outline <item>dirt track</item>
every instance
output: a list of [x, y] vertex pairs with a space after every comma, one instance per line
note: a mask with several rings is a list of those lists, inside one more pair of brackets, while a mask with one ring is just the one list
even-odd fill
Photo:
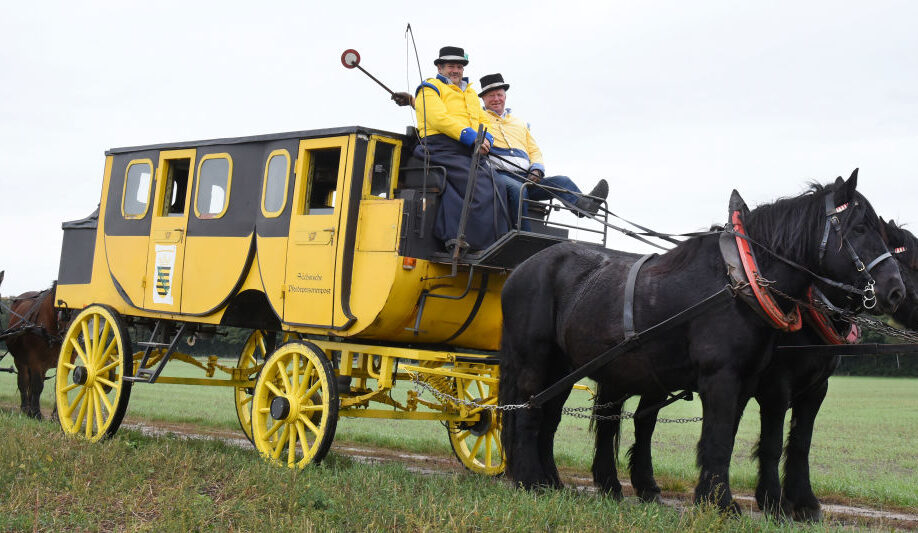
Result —
[[[336, 443], [332, 447], [332, 452], [350, 457], [358, 461], [370, 464], [392, 462], [402, 463], [408, 470], [428, 475], [439, 475], [455, 472], [461, 472], [465, 469], [454, 457], [419, 454], [384, 448]], [[908, 511], [875, 509], [823, 501], [823, 514], [828, 524], [914, 531], [918, 530], [918, 513]], [[216, 439], [236, 446], [251, 448], [251, 443], [238, 431], [205, 430], [191, 425], [145, 422], [140, 423], [128, 420], [122, 427], [139, 430], [150, 435], [174, 435], [192, 439]], [[566, 485], [576, 490], [595, 492], [591, 479], [580, 472], [562, 469], [562, 478]], [[663, 492], [664, 504], [676, 507], [683, 507], [691, 504], [692, 497], [690, 493]], [[751, 494], [734, 492], [734, 497], [745, 513], [761, 517]], [[626, 497], [630, 497], [630, 483], [623, 481]]]

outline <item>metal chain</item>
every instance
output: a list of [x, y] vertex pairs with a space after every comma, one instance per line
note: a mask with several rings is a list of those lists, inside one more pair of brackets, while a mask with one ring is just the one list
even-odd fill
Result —
[[[480, 408], [492, 411], [506, 411], [531, 408], [530, 403], [517, 404], [495, 405], [482, 404], [472, 400], [465, 400], [451, 395], [438, 390], [419, 378], [418, 374], [414, 372], [409, 372], [419, 399], [423, 393], [423, 389], [430, 391], [440, 402], [448, 401], [474, 408]], [[618, 415], [606, 415], [586, 414], [586, 411], [592, 411], [614, 406], [621, 402], [610, 402], [601, 405], [582, 407], [566, 407], [562, 409], [562, 413], [578, 418], [600, 420], [613, 420], [634, 419], [635, 412], [625, 411]], [[658, 418], [656, 422], [665, 423], [684, 423], [701, 421], [703, 417], [673, 418]]]
[[812, 302], [804, 301], [790, 296], [774, 287], [773, 282], [761, 277], [761, 281], [766, 283], [769, 290], [788, 301], [809, 309], [814, 309], [836, 319], [857, 324], [861, 329], [874, 331], [888, 336], [905, 340], [911, 343], [918, 343], [918, 332], [896, 328], [880, 320], [831, 307], [820, 301], [816, 300]]

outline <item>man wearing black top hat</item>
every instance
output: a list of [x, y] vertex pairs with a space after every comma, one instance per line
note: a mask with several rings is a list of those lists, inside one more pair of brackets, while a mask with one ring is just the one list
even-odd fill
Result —
[[[440, 55], [434, 62], [438, 70], [437, 76], [426, 80], [416, 89], [414, 101], [420, 139], [414, 155], [423, 159], [431, 166], [442, 166], [446, 168], [446, 187], [442, 194], [433, 232], [449, 248], [458, 236], [460, 218], [472, 163], [472, 152], [480, 123], [489, 128], [488, 116], [481, 107], [476, 93], [463, 75], [468, 60], [463, 48], [447, 46], [440, 49]], [[473, 250], [486, 248], [508, 229], [508, 222], [501, 203], [504, 197], [504, 188], [495, 183], [486, 160], [482, 157], [477, 169], [467, 224], [464, 229], [466, 243]], [[486, 133], [480, 149], [486, 155], [494, 139], [490, 133]]]
[[[506, 93], [510, 86], [499, 73], [483, 76], [480, 80], [481, 88], [479, 94], [485, 105], [494, 138], [489, 157], [492, 166], [506, 188], [510, 214], [513, 221], [518, 220], [520, 208], [520, 195], [533, 200], [547, 200], [555, 196], [577, 213], [595, 214], [608, 193], [608, 184], [603, 178], [589, 194], [592, 198], [585, 197], [571, 179], [565, 176], [554, 176], [546, 177], [541, 152], [530, 132], [528, 123], [511, 113], [510, 109], [505, 107]], [[522, 191], [523, 181], [531, 181], [564, 191], [552, 191], [538, 187], [528, 187]], [[523, 217], [520, 229], [527, 232], [530, 228], [530, 222]], [[522, 216], [526, 217], [526, 202], [522, 201]]]

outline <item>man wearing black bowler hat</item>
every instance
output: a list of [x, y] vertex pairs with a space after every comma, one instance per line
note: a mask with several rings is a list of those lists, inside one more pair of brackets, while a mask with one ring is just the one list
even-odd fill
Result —
[[[506, 106], [506, 93], [510, 86], [499, 73], [482, 76], [480, 80], [481, 88], [479, 93], [491, 124], [490, 132], [495, 136], [490, 151], [490, 163], [507, 191], [508, 205], [512, 220], [517, 221], [520, 209], [520, 195], [533, 200], [547, 200], [556, 195], [577, 213], [596, 214], [601, 204], [598, 198], [605, 199], [608, 194], [608, 184], [603, 178], [589, 194], [592, 198], [585, 197], [571, 179], [565, 176], [546, 176], [541, 152], [530, 132], [528, 123], [513, 114]], [[565, 191], [551, 191], [537, 187], [528, 187], [522, 192], [523, 181], [530, 181]], [[529, 221], [523, 218], [520, 229], [527, 232], [530, 228]], [[526, 201], [522, 202], [522, 213], [526, 217]]]
[[[414, 155], [426, 160], [429, 165], [446, 167], [446, 187], [442, 195], [434, 226], [434, 235], [448, 247], [457, 239], [462, 208], [472, 164], [472, 150], [480, 123], [489, 128], [488, 116], [481, 107], [476, 93], [462, 73], [469, 60], [461, 47], [444, 46], [434, 63], [438, 70], [437, 76], [426, 80], [415, 90], [414, 102], [420, 139]], [[487, 161], [482, 157], [478, 166], [465, 231], [465, 240], [471, 249], [484, 249], [509, 229], [507, 219], [501, 207], [505, 187], [497, 185], [488, 169]], [[493, 141], [492, 135], [487, 132], [480, 150], [482, 155], [487, 154]]]

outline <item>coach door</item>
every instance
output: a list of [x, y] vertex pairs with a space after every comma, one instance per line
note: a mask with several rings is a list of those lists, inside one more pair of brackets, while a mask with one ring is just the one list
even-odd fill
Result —
[[161, 151], [156, 174], [154, 208], [151, 224], [145, 284], [144, 307], [148, 309], [175, 312], [180, 311], [182, 279], [186, 234], [191, 193], [191, 187], [195, 162], [195, 149], [183, 150]]
[[284, 322], [322, 327], [332, 327], [336, 280], [336, 259], [339, 240], [340, 213], [343, 205], [344, 185], [347, 167], [348, 137], [328, 138], [304, 140], [300, 142], [296, 172], [296, 181], [288, 242], [284, 292]]

